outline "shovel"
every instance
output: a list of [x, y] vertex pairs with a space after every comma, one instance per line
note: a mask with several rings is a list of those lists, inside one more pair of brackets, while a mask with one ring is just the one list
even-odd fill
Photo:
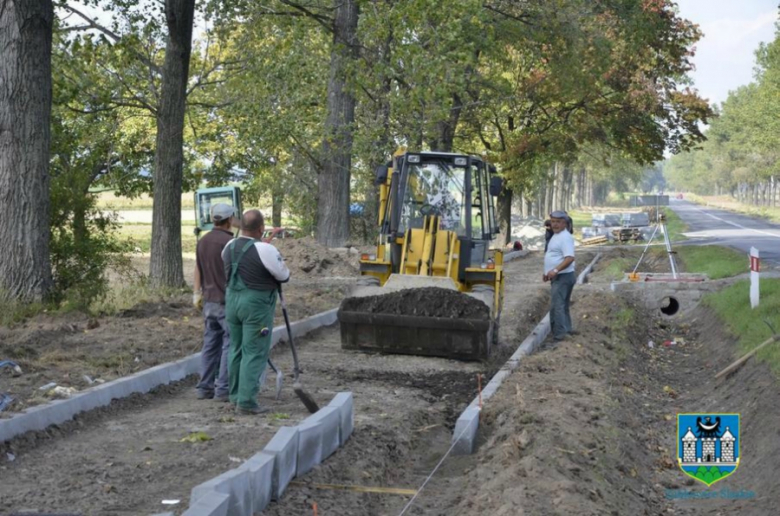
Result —
[[301, 372], [296, 349], [293, 338], [287, 310], [282, 291], [281, 285], [279, 285], [278, 292], [288, 336], [288, 340], [291, 348], [294, 364], [294, 378], [293, 389], [295, 393], [305, 406], [310, 413], [316, 413], [319, 409], [318, 405], [308, 393], [304, 391], [299, 378]]
[[267, 362], [271, 370], [275, 373], [276, 377], [275, 399], [278, 401], [280, 398], [282, 388], [283, 380], [283, 374], [280, 369], [277, 368], [270, 358], [269, 358]]

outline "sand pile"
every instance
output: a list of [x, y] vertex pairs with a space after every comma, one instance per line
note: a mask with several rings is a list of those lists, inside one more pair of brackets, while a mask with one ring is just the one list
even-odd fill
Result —
[[359, 258], [359, 251], [355, 248], [339, 250], [333, 250], [321, 245], [312, 237], [280, 239], [275, 240], [271, 243], [278, 248], [293, 276], [299, 275], [314, 276], [354, 276], [358, 274], [359, 268], [358, 262]]

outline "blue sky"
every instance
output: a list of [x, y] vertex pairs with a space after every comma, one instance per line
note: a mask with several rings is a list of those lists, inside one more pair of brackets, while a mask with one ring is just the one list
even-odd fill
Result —
[[778, 0], [677, 0], [681, 16], [698, 24], [705, 34], [696, 46], [696, 55], [693, 59], [697, 69], [691, 74], [695, 85], [702, 97], [709, 99], [710, 103], [720, 103], [726, 100], [728, 92], [752, 81], [755, 62], [754, 52], [760, 42], [771, 42], [774, 38], [778, 9]]

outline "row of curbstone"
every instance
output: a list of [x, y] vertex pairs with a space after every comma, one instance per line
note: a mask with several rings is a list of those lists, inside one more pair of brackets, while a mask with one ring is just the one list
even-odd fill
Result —
[[251, 516], [264, 510], [272, 500], [279, 500], [292, 480], [310, 471], [330, 456], [350, 438], [354, 425], [353, 397], [351, 392], [342, 392], [337, 394], [329, 404], [294, 427], [281, 427], [264, 449], [239, 466], [193, 488], [191, 493], [190, 505], [183, 516]]
[[[482, 391], [481, 395], [474, 399], [458, 418], [453, 432], [452, 443], [453, 453], [457, 455], [464, 455], [471, 454], [475, 451], [481, 410], [480, 404], [488, 400], [498, 389], [502, 383], [519, 365], [522, 357], [532, 354], [541, 344], [550, 333], [550, 316], [549, 311], [514, 353], [494, 376]], [[597, 262], [602, 257], [599, 252], [577, 278], [577, 284], [583, 284]]]
[[[200, 352], [182, 359], [149, 368], [129, 376], [125, 377], [93, 387], [64, 400], [57, 400], [50, 403], [29, 408], [24, 412], [9, 419], [0, 419], [0, 444], [26, 432], [44, 430], [50, 426], [60, 424], [71, 419], [77, 414], [110, 404], [112, 400], [126, 397], [136, 393], [146, 393], [159, 386], [178, 381], [198, 372], [200, 365]], [[294, 337], [299, 337], [318, 328], [334, 324], [337, 319], [337, 309], [333, 309], [293, 323], [290, 327]], [[273, 329], [272, 346], [282, 340], [287, 340], [287, 330], [285, 326], [280, 326]]]

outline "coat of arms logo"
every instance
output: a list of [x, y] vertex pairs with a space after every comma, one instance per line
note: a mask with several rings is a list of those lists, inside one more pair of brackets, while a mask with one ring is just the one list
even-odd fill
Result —
[[678, 463], [683, 472], [709, 486], [730, 475], [736, 470], [740, 462], [740, 438], [739, 434], [740, 420], [740, 414], [678, 414], [677, 435], [677, 453]]

